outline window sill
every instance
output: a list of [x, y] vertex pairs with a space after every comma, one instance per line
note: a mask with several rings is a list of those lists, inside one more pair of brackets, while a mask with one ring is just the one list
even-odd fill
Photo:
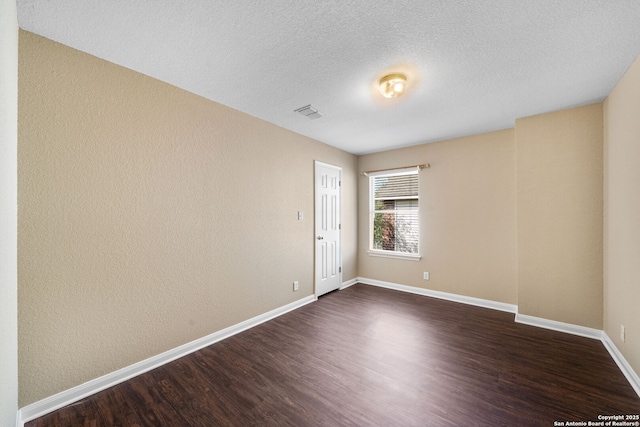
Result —
[[422, 256], [415, 254], [408, 254], [393, 252], [388, 252], [372, 250], [367, 251], [369, 256], [388, 258], [408, 260], [415, 261], [420, 261]]

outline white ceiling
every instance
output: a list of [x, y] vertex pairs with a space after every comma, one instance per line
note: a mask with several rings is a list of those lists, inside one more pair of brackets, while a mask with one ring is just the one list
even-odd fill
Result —
[[[516, 118], [602, 101], [640, 52], [640, 0], [425, 0], [421, 1], [379, 0], [360, 1], [286, 0], [257, 1], [253, 0], [17, 0], [21, 28], [142, 73], [291, 130], [358, 155], [372, 152], [512, 127]], [[410, 88], [405, 97], [385, 100], [375, 89], [375, 82], [387, 72], [402, 71], [408, 75]], [[293, 111], [310, 103], [324, 115], [313, 121]]]

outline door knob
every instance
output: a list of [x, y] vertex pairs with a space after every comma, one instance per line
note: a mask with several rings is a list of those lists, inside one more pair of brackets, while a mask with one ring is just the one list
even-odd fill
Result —
[[319, 240], [323, 240], [323, 236], [318, 236], [317, 239]]

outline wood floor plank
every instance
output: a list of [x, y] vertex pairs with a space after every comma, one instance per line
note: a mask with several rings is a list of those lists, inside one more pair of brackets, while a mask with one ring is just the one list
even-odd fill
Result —
[[640, 413], [640, 400], [600, 341], [584, 338], [515, 323], [512, 314], [358, 284], [342, 291], [331, 293], [308, 305], [101, 392], [79, 402], [27, 423], [26, 427], [57, 426], [443, 426], [554, 425], [554, 421], [598, 421], [598, 415], [628, 415]]

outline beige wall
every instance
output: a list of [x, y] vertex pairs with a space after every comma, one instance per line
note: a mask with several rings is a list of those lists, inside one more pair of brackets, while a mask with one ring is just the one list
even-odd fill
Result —
[[[20, 402], [22, 406], [312, 294], [314, 265], [313, 192], [314, 159], [343, 167], [343, 281], [356, 277], [356, 157], [181, 90], [27, 32], [20, 32], [19, 69], [19, 216], [19, 360]], [[292, 292], [292, 281], [300, 282], [300, 292]], [[297, 221], [297, 211], [304, 211], [305, 221]]]
[[[26, 32], [20, 32], [18, 185], [19, 363], [20, 407], [301, 298], [313, 294], [313, 160], [343, 166], [343, 281], [357, 276], [519, 305], [519, 313], [596, 328], [604, 329], [637, 372], [640, 368], [640, 320], [634, 301], [640, 300], [637, 268], [640, 177], [632, 160], [639, 157], [640, 59], [631, 68], [603, 105], [599, 104], [520, 119], [512, 129], [356, 157], [126, 69]], [[368, 256], [368, 182], [358, 171], [430, 163], [432, 168], [421, 171], [421, 260], [417, 262]], [[620, 323], [627, 327], [627, 342], [619, 340]], [[604, 117], [605, 178], [603, 195], [603, 113]], [[291, 292], [293, 280], [300, 281], [300, 292]], [[305, 221], [297, 221], [298, 210], [305, 212]], [[422, 272], [429, 271], [432, 279], [423, 281]], [[13, 375], [10, 367], [0, 375]]]
[[520, 119], [516, 121], [516, 139], [518, 210], [518, 307], [519, 313], [598, 329], [602, 329], [602, 205], [603, 201], [602, 184], [603, 180], [602, 165], [602, 103]]
[[[604, 194], [605, 198], [604, 243], [604, 330], [635, 371], [640, 375], [640, 194], [640, 56], [619, 82], [606, 100], [604, 106], [605, 160], [604, 164], [605, 176]], [[620, 338], [620, 325], [625, 325], [625, 343]]]
[[[422, 258], [419, 262], [368, 256], [369, 223], [368, 178], [358, 177], [359, 211], [359, 276], [367, 278], [513, 304], [517, 304], [516, 207], [516, 192], [514, 131], [511, 129], [479, 135], [361, 156], [358, 165], [360, 171], [399, 167], [430, 162], [431, 168], [420, 171], [420, 222], [421, 230], [420, 251]], [[425, 271], [430, 273], [430, 281], [422, 279]]]
[[[421, 262], [373, 257], [368, 255], [368, 206], [367, 178], [359, 179], [359, 275], [363, 277], [518, 305], [518, 313], [594, 328], [602, 328], [602, 253], [602, 194], [602, 103], [517, 120], [514, 129], [389, 151], [359, 157], [359, 171], [398, 167], [420, 163], [430, 163], [432, 167], [421, 172]], [[423, 271], [430, 272], [430, 281], [422, 280]]]
[[18, 31], [16, 4], [15, 0], [0, 0], [0, 425], [7, 426], [15, 425], [18, 406], [18, 353], [17, 334], [18, 328], [17, 305], [17, 145]]

